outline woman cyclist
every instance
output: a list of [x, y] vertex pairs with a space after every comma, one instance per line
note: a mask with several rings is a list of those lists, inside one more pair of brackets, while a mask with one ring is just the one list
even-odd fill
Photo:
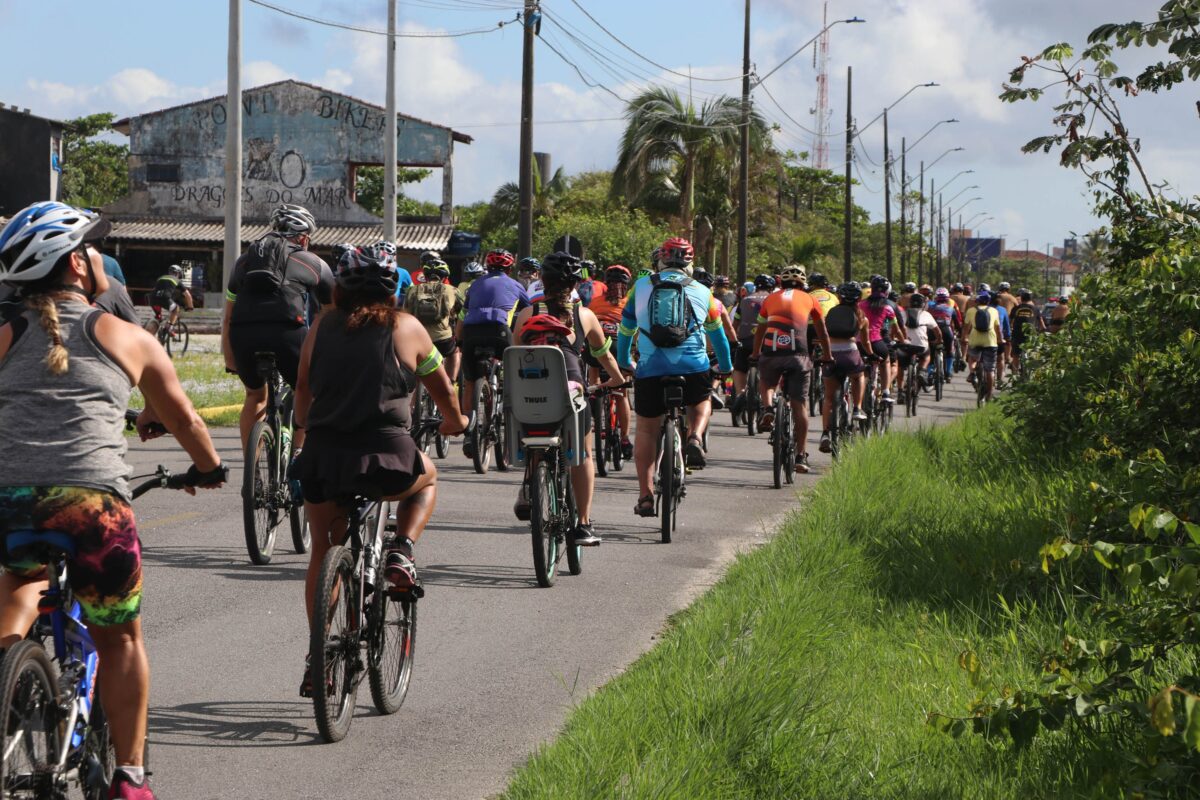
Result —
[[[444, 415], [440, 430], [444, 435], [457, 435], [467, 427], [436, 347], [422, 324], [415, 317], [396, 308], [393, 300], [399, 280], [397, 269], [380, 250], [370, 247], [344, 254], [338, 266], [333, 308], [320, 317], [308, 334], [301, 353], [296, 394], [296, 425], [308, 429], [307, 444], [293, 467], [292, 477], [300, 480], [313, 540], [305, 586], [306, 615], [310, 619], [320, 568], [330, 546], [345, 539], [349, 500], [357, 496], [397, 503], [395, 537], [386, 556], [385, 577], [396, 592], [410, 590], [416, 583], [413, 550], [436, 504], [436, 468], [410, 437], [410, 395], [419, 379]], [[311, 680], [306, 668], [301, 694], [311, 693]]]
[[890, 283], [884, 278], [877, 275], [871, 278], [868, 298], [859, 302], [859, 307], [868, 320], [870, 345], [868, 353], [872, 358], [880, 360], [881, 383], [883, 387], [882, 402], [890, 404], [894, 402], [890, 392], [890, 388], [895, 378], [895, 367], [890, 359], [891, 349], [888, 342], [889, 334], [898, 342], [903, 343], [906, 339], [898, 323], [898, 316], [894, 302], [889, 299]]
[[[617, 264], [611, 266], [606, 270], [604, 284], [607, 288], [605, 293], [594, 297], [588, 307], [596, 316], [605, 335], [615, 342], [622, 313], [628, 298], [628, 292], [631, 281], [630, 271], [622, 265]], [[629, 401], [625, 391], [617, 392], [617, 412], [623, 458], [627, 460], [633, 457], [633, 446], [629, 436], [631, 413]], [[592, 365], [589, 369], [589, 384], [596, 384], [600, 382], [600, 369]]]
[[850, 378], [853, 421], [867, 420], [867, 414], [861, 409], [865, 392], [865, 373], [867, 369], [861, 354], [870, 352], [869, 323], [859, 304], [861, 289], [857, 283], [847, 282], [838, 286], [836, 292], [839, 304], [830, 309], [825, 321], [826, 329], [830, 339], [832, 364], [827, 364], [824, 370], [824, 399], [822, 411], [823, 427], [819, 448], [821, 452], [828, 453], [832, 448], [830, 434], [835, 396], [845, 378]]
[[[579, 259], [567, 253], [557, 251], [542, 260], [542, 276], [545, 298], [522, 310], [517, 317], [515, 328], [522, 343], [529, 344], [549, 341], [559, 346], [565, 356], [568, 382], [578, 383], [581, 391], [586, 384], [583, 372], [582, 352], [585, 345], [610, 378], [601, 385], [611, 387], [623, 385], [625, 381], [611, 349], [612, 341], [605, 335], [600, 322], [592, 311], [571, 300], [572, 293], [583, 277]], [[585, 435], [583, 445], [583, 463], [571, 468], [571, 479], [580, 521], [574, 533], [575, 543], [582, 546], [595, 546], [601, 543], [591, 523], [590, 512], [595, 481], [591, 455], [591, 437]]]
[[206, 429], [180, 385], [170, 358], [149, 332], [91, 307], [91, 300], [109, 287], [97, 243], [111, 227], [95, 214], [55, 202], [41, 202], [18, 212], [0, 234], [0, 282], [20, 289], [25, 311], [0, 328], [0, 511], [0, 558], [6, 571], [0, 578], [0, 646], [8, 647], [26, 635], [38, 614], [39, 592], [47, 586], [44, 564], [25, 562], [8, 552], [5, 539], [11, 531], [53, 529], [73, 537], [77, 547], [68, 560], [68, 579], [85, 616], [102, 665], [98, 677], [101, 700], [110, 725], [117, 767], [108, 797], [152, 800], [141, 763], [147, 728], [149, 670], [140, 621], [142, 582], [140, 544], [130, 503], [123, 425], [132, 387], [138, 386], [147, 400], [138, 428], [149, 439], [149, 423], [161, 422], [195, 462], [188, 473], [190, 484], [218, 488], [227, 476]]

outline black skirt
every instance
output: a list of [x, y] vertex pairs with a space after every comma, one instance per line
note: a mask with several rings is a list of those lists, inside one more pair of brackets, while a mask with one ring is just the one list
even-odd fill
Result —
[[425, 471], [424, 463], [413, 439], [405, 429], [387, 428], [347, 433], [329, 429], [316, 429], [309, 431], [304, 447], [293, 468], [292, 476], [300, 481], [306, 501], [320, 503], [332, 500], [346, 503], [356, 497], [364, 497], [373, 500], [400, 494], [408, 490]]

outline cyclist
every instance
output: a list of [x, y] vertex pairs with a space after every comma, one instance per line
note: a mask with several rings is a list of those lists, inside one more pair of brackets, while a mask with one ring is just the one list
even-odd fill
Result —
[[910, 308], [910, 299], [913, 294], [917, 293], [917, 284], [911, 281], [903, 284], [900, 294], [896, 301], [898, 305], [901, 309], [906, 309]]
[[1032, 293], [1029, 289], [1023, 288], [1018, 292], [1019, 304], [1015, 306], [1011, 315], [1011, 348], [1012, 368], [1015, 372], [1019, 372], [1022, 353], [1024, 345], [1028, 342], [1032, 333], [1046, 333], [1046, 326], [1033, 303]]
[[832, 423], [834, 398], [843, 380], [849, 378], [853, 408], [852, 421], [862, 421], [868, 418], [862, 407], [865, 391], [867, 367], [861, 354], [870, 352], [869, 323], [859, 306], [861, 290], [857, 283], [847, 282], [837, 287], [838, 305], [831, 308], [825, 319], [826, 330], [829, 337], [831, 363], [826, 366], [824, 373], [825, 388], [822, 412], [823, 430], [819, 446], [820, 452], [831, 453], [832, 445], [829, 433]]
[[142, 390], [147, 404], [138, 424], [144, 438], [150, 438], [149, 423], [159, 422], [172, 432], [194, 462], [188, 473], [193, 484], [215, 489], [228, 476], [200, 418], [194, 411], [165, 352], [148, 332], [89, 306], [91, 299], [109, 288], [97, 244], [111, 226], [96, 214], [55, 202], [41, 202], [17, 212], [0, 233], [0, 282], [20, 289], [24, 311], [0, 329], [0, 473], [0, 562], [0, 646], [8, 647], [27, 635], [38, 614], [39, 592], [47, 586], [44, 565], [16, 560], [2, 545], [9, 532], [51, 527], [70, 536], [78, 547], [68, 559], [68, 580], [83, 612], [103, 666], [98, 676], [101, 699], [111, 728], [116, 767], [109, 798], [152, 800], [142, 761], [147, 728], [149, 669], [140, 620], [142, 581], [140, 546], [130, 501], [123, 420], [133, 386]]
[[459, 309], [457, 294], [454, 288], [448, 282], [450, 267], [440, 259], [427, 261], [423, 268], [425, 282], [412, 288], [405, 297], [404, 309], [416, 317], [423, 325], [444, 361], [445, 369], [452, 382], [456, 380], [460, 356], [454, 335], [453, 322]]
[[[594, 313], [572, 298], [573, 291], [584, 276], [580, 259], [560, 250], [543, 258], [544, 301], [535, 302], [520, 312], [514, 325], [523, 344], [551, 344], [560, 348], [565, 355], [568, 385], [582, 396], [586, 382], [583, 370], [584, 347], [610, 377], [601, 385], [609, 387], [621, 385], [626, 381], [611, 351], [612, 341], [606, 336], [599, 320]], [[579, 522], [574, 531], [575, 543], [582, 546], [598, 546], [602, 540], [595, 533], [590, 516], [595, 480], [590, 436], [583, 436], [583, 464], [570, 467], [572, 485], [576, 500]], [[528, 491], [523, 484], [518, 504], [523, 500], [527, 503]], [[590, 431], [590, 414], [586, 423], [585, 431]]]
[[955, 282], [951, 288], [950, 293], [950, 298], [956, 306], [961, 318], [965, 313], [970, 304], [971, 298], [968, 289], [960, 282]]
[[183, 285], [182, 281], [184, 274], [184, 268], [177, 264], [172, 264], [169, 268], [167, 273], [158, 278], [150, 294], [150, 301], [156, 320], [161, 321], [162, 310], [167, 308], [169, 324], [173, 326], [178, 322], [180, 311], [180, 306], [189, 311], [193, 310], [194, 302], [190, 290]]
[[531, 295], [542, 290], [540, 277], [541, 271], [541, 266], [539, 261], [535, 258], [527, 256], [521, 259], [518, 265], [518, 280], [526, 289]]
[[1007, 281], [1002, 281], [998, 286], [998, 294], [994, 297], [998, 305], [1004, 308], [1006, 314], [1010, 316], [1013, 309], [1018, 303], [1018, 299], [1011, 293], [1011, 284]]
[[595, 278], [596, 272], [596, 265], [593, 261], [584, 260], [580, 262], [583, 278], [576, 288], [576, 296], [586, 307], [594, 296], [606, 293], [606, 288], [603, 283]]
[[[398, 306], [402, 305], [406, 292], [414, 283], [411, 273], [398, 265], [397, 257], [398, 249], [393, 242], [382, 240], [375, 244], [376, 249], [382, 252], [388, 264], [396, 269], [398, 276], [398, 283], [395, 295]], [[423, 259], [434, 251], [427, 251], [422, 255]]]
[[822, 316], [827, 316], [829, 311], [840, 302], [834, 293], [829, 291], [826, 277], [820, 273], [813, 273], [808, 280], [810, 294], [822, 312]]
[[1003, 381], [1005, 369], [1010, 357], [1011, 339], [1011, 321], [1008, 313], [1000, 298], [999, 293], [990, 293], [989, 305], [997, 310], [1000, 317], [1002, 339], [996, 365], [998, 383]]
[[719, 373], [731, 370], [729, 344], [722, 327], [717, 306], [709, 291], [690, 278], [695, 252], [690, 242], [679, 237], [666, 240], [657, 254], [658, 274], [639, 279], [631, 289], [619, 330], [617, 359], [622, 369], [630, 368], [633, 336], [640, 331], [638, 340], [639, 358], [635, 375], [635, 409], [637, 424], [634, 456], [640, 495], [634, 512], [643, 517], [655, 516], [652, 477], [661, 418], [666, 413], [663, 378], [678, 376], [684, 378], [683, 398], [687, 411], [687, 461], [695, 469], [705, 466], [702, 440], [710, 411], [709, 368], [705, 337], [712, 343], [718, 362]]
[[[735, 403], [745, 404], [751, 354], [753, 350], [754, 334], [760, 309], [766, 298], [776, 288], [776, 281], [773, 276], [764, 274], [756, 277], [752, 286], [754, 290], [740, 301], [733, 315], [733, 320], [736, 326], [736, 349], [733, 355], [733, 379], [735, 398]], [[757, 387], [749, 387], [753, 391], [757, 391]]]
[[949, 291], [943, 287], [939, 287], [935, 292], [933, 304], [927, 309], [939, 327], [944, 354], [945, 381], [950, 382], [953, 371], [957, 337], [956, 332], [961, 329], [962, 320], [956, 304], [952, 300]]
[[928, 284], [922, 284], [917, 291], [924, 296], [928, 302], [934, 300], [934, 288]]
[[[313, 541], [305, 584], [306, 617], [311, 620], [314, 596], [321, 567], [329, 547], [344, 540], [347, 523], [347, 501], [357, 495], [395, 503], [395, 536], [386, 555], [384, 576], [394, 591], [409, 591], [416, 583], [413, 549], [437, 504], [436, 468], [410, 437], [410, 395], [420, 379], [444, 417], [440, 430], [444, 435], [457, 435], [468, 427], [442, 364], [442, 357], [419, 320], [395, 308], [394, 298], [399, 279], [398, 269], [381, 249], [370, 247], [344, 254], [339, 263], [333, 308], [320, 318], [303, 344], [296, 390], [296, 421], [309, 430], [308, 442], [289, 475], [301, 483]], [[306, 666], [301, 695], [311, 695], [311, 677]]]
[[[710, 347], [709, 358], [713, 368], [712, 383], [712, 410], [720, 410], [724, 408], [723, 381], [715, 371], [716, 364], [715, 359]], [[736, 342], [736, 333], [727, 309], [714, 293], [714, 300], [718, 307], [722, 326], [728, 342]], [[715, 278], [704, 269], [694, 269], [693, 274], [693, 279], [712, 292], [715, 285]]]
[[1047, 324], [1049, 333], [1055, 333], [1059, 331], [1065, 323], [1070, 313], [1069, 300], [1067, 296], [1058, 297], [1057, 304], [1051, 310]]
[[[227, 370], [237, 373], [245, 388], [245, 398], [239, 421], [243, 450], [253, 424], [263, 416], [267, 400], [265, 381], [259, 373], [256, 352], [274, 352], [279, 373], [289, 386], [295, 387], [300, 354], [308, 324], [307, 297], [314, 297], [323, 308], [332, 302], [333, 274], [327, 264], [307, 249], [317, 226], [312, 214], [300, 205], [282, 204], [273, 211], [271, 222], [272, 231], [258, 240], [234, 265], [227, 290], [222, 331], [222, 346]], [[298, 450], [303, 444], [304, 430], [296, 428], [294, 443]]]
[[[511, 326], [517, 312], [531, 304], [524, 288], [509, 275], [516, 261], [510, 251], [497, 249], [485, 255], [487, 274], [475, 280], [467, 293], [463, 307], [463, 316], [458, 326], [457, 336], [462, 348], [463, 392], [463, 409], [468, 415], [473, 407], [474, 381], [486, 376], [485, 367], [489, 352], [499, 358], [504, 349], [511, 344]], [[468, 458], [473, 457], [471, 436], [464, 443], [464, 452]]]
[[890, 388], [895, 379], [895, 368], [891, 358], [891, 350], [889, 346], [889, 338], [902, 344], [906, 339], [900, 330], [895, 303], [888, 298], [890, 284], [883, 276], [876, 275], [871, 278], [869, 285], [870, 294], [868, 298], [860, 301], [859, 306], [869, 322], [870, 355], [880, 361], [881, 383], [883, 390], [881, 398], [884, 403], [895, 403], [890, 392]]
[[918, 373], [920, 384], [925, 387], [930, 386], [929, 371], [932, 350], [929, 342], [932, 336], [934, 346], [940, 347], [943, 343], [941, 330], [935, 318], [926, 308], [927, 304], [925, 296], [919, 292], [913, 292], [909, 298], [909, 306], [904, 315], [904, 329], [907, 341], [900, 346], [899, 369], [901, 376], [906, 369], [910, 358], [920, 357]]
[[485, 269], [483, 265], [476, 261], [470, 261], [463, 266], [461, 273], [462, 279], [456, 287], [456, 292], [461, 316], [463, 307], [465, 307], [466, 294], [470, 287], [477, 279], [485, 274]]
[[731, 289], [730, 280], [727, 276], [720, 275], [715, 278], [715, 290], [714, 295], [725, 307], [728, 311], [736, 307], [738, 298], [736, 293]]
[[[607, 268], [605, 275], [606, 294], [595, 296], [588, 307], [597, 317], [606, 336], [615, 341], [617, 337], [622, 314], [628, 300], [628, 290], [631, 283], [630, 271], [622, 265], [616, 264]], [[633, 459], [633, 445], [630, 438], [631, 409], [627, 394], [623, 391], [617, 393], [617, 416], [621, 440], [622, 454], [625, 459]], [[599, 368], [591, 367], [588, 384], [597, 384], [600, 379]]]
[[962, 336], [968, 345], [967, 358], [969, 371], [968, 380], [973, 386], [978, 382], [975, 373], [976, 364], [981, 364], [984, 377], [986, 399], [991, 401], [994, 387], [996, 362], [999, 349], [1003, 342], [999, 312], [990, 306], [990, 294], [982, 291], [976, 298], [975, 305], [968, 309], [964, 317]]
[[827, 333], [822, 312], [816, 302], [803, 288], [806, 282], [805, 269], [799, 265], [790, 265], [783, 268], [780, 275], [782, 291], [771, 294], [764, 301], [758, 315], [751, 360], [758, 360], [760, 380], [759, 392], [764, 411], [760, 426], [763, 431], [770, 431], [774, 423], [773, 393], [787, 371], [789, 403], [793, 419], [796, 448], [796, 471], [802, 473], [810, 472], [806, 447], [808, 428], [807, 406], [808, 384], [813, 369], [806, 335], [811, 321], [824, 354], [831, 354], [831, 343]]

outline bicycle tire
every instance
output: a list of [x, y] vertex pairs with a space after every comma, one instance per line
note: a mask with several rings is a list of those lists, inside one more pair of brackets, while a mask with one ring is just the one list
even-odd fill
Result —
[[472, 456], [473, 466], [477, 474], [487, 474], [490, 462], [491, 452], [488, 430], [492, 422], [492, 407], [490, 402], [491, 388], [485, 379], [476, 381], [474, 389], [474, 406], [480, 422], [474, 429], [474, 446]]
[[[23, 639], [6, 649], [0, 667], [0, 746], [5, 757], [0, 762], [0, 793], [5, 796], [43, 796], [31, 793], [40, 787], [46, 771], [52, 769], [61, 745], [59, 710], [60, 696], [55, 668], [49, 656], [40, 643]], [[15, 740], [10, 732], [20, 730], [23, 735]]]
[[315, 718], [320, 736], [328, 743], [340, 741], [346, 736], [352, 721], [358, 684], [355, 665], [359, 657], [359, 632], [358, 621], [361, 607], [358, 579], [354, 571], [354, 560], [349, 549], [343, 546], [332, 546], [321, 565], [310, 630], [310, 645], [309, 662]]
[[551, 480], [549, 468], [544, 457], [539, 457], [530, 485], [531, 516], [530, 521], [534, 567], [538, 585], [545, 589], [554, 585], [559, 557], [559, 540], [560, 532], [555, 529], [559, 514], [556, 492]]
[[[108, 791], [116, 766], [116, 756], [107, 719], [100, 698], [99, 685], [93, 680], [93, 694], [91, 707], [81, 753], [85, 767], [81, 769], [80, 780], [81, 789], [85, 800], [108, 800]], [[87, 769], [89, 757], [94, 755], [98, 770]]]
[[755, 436], [758, 432], [758, 419], [761, 402], [758, 392], [758, 372], [757, 367], [752, 367], [748, 373], [748, 378], [745, 393], [745, 401], [743, 411], [748, 435]]
[[414, 442], [418, 450], [426, 454], [429, 452], [429, 437], [423, 427], [426, 410], [424, 386], [419, 382], [414, 390], [415, 398], [413, 402], [410, 424], [410, 429], [413, 433]]
[[790, 416], [790, 409], [785, 408], [782, 391], [778, 391], [775, 406], [775, 423], [771, 434], [772, 452], [772, 467], [774, 488], [778, 489], [782, 488], [782, 473], [785, 460], [785, 435], [787, 431], [787, 422], [784, 418], [785, 415]]
[[181, 319], [171, 328], [171, 339], [175, 344], [177, 351], [177, 355], [181, 356], [187, 353], [190, 339], [188, 327]]
[[311, 546], [311, 532], [306, 511], [303, 504], [294, 504], [288, 513], [294, 551], [298, 554], [308, 553]]
[[491, 427], [491, 433], [494, 449], [494, 465], [498, 471], [506, 472], [510, 469], [506, 441], [507, 435], [503, 407], [503, 390], [498, 382], [493, 392], [494, 402], [493, 420]]
[[820, 414], [823, 397], [823, 386], [817, 370], [814, 370], [810, 376], [808, 392], [808, 413], [809, 417], [814, 417]]
[[783, 433], [783, 473], [786, 484], [790, 485], [794, 483], [795, 477], [795, 469], [797, 454], [790, 403], [785, 399], [782, 405], [784, 418]]
[[663, 448], [660, 463], [660, 537], [663, 544], [671, 543], [675, 511], [675, 477], [680, 468], [674, 463], [678, 450], [678, 431], [673, 423], [667, 423], [660, 444]]
[[935, 365], [934, 377], [935, 401], [939, 402], [943, 401], [945, 377], [945, 363], [944, 354], [939, 353], [937, 357], [937, 361]]
[[579, 520], [577, 506], [574, 495], [574, 491], [568, 470], [562, 477], [563, 485], [563, 525], [567, 533], [564, 543], [566, 554], [569, 574], [576, 576], [582, 574], [582, 546], [576, 544], [572, 533], [578, 524]]
[[267, 565], [271, 560], [280, 518], [272, 500], [277, 490], [278, 470], [274, 456], [274, 432], [264, 419], [254, 424], [247, 442], [244, 464], [242, 493], [244, 534], [250, 559], [256, 565]]
[[617, 432], [619, 428], [619, 421], [617, 415], [617, 399], [611, 395], [606, 402], [606, 415], [609, 421], [608, 427], [610, 432], [608, 444], [613, 471], [621, 472], [624, 464], [623, 445], [621, 439]]
[[910, 390], [911, 397], [910, 401], [911, 407], [911, 416], [917, 416], [922, 389], [920, 381], [921, 373], [919, 368], [914, 365]]
[[449, 451], [449, 438], [443, 434], [439, 432], [435, 434], [434, 444], [435, 446], [435, 452], [439, 460], [447, 458]]
[[593, 459], [597, 476], [608, 477], [607, 453], [606, 449], [608, 437], [606, 433], [607, 423], [607, 416], [605, 412], [605, 402], [603, 397], [594, 397], [589, 402], [589, 411], [592, 415], [593, 425]]
[[372, 702], [380, 714], [389, 715], [398, 711], [405, 699], [409, 688], [414, 660], [417, 622], [417, 599], [410, 595], [391, 599], [384, 590], [384, 582], [377, 580], [368, 623], [367, 672]]

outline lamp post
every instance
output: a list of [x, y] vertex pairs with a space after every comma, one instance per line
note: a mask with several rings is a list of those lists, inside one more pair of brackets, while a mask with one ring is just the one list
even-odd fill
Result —
[[[953, 216], [955, 212], [951, 210], [947, 217], [947, 254], [950, 260], [950, 264], [953, 265], [955, 261], [953, 249]], [[963, 203], [957, 211], [959, 218], [959, 222], [960, 242], [962, 237], [962, 211], [971, 203], [982, 198], [977, 196], [969, 199]], [[962, 251], [961, 243], [958, 255], [958, 264], [961, 269]], [[939, 275], [939, 284], [941, 281], [941, 275]]]
[[[946, 204], [952, 204], [954, 200], [958, 197], [963, 193], [969, 190], [981, 188], [977, 185], [972, 185], [965, 187], [948, 200], [947, 199]], [[945, 188], [943, 184], [943, 193]]]
[[954, 152], [960, 152], [965, 150], [967, 148], [961, 147], [956, 147], [947, 150], [931, 163], [927, 165], [927, 169], [932, 169], [934, 165], [947, 155]]
[[962, 175], [967, 174], [973, 174], [975, 171], [972, 169], [967, 169], [965, 170], [961, 170], [948, 180], [944, 182], [943, 187], [943, 191], [945, 191], [953, 181]]

